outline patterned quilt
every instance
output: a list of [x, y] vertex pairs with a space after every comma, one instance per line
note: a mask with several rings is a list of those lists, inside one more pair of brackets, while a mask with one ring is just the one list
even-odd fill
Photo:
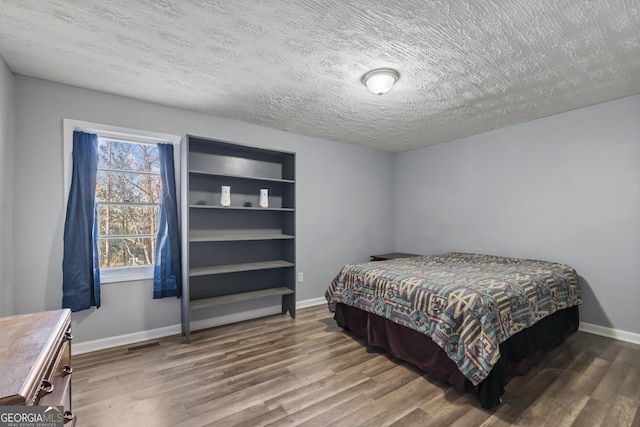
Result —
[[427, 335], [448, 354], [465, 376], [475, 385], [484, 380], [500, 357], [499, 344], [518, 332], [534, 324], [539, 320], [559, 310], [581, 304], [581, 293], [576, 272], [568, 265], [543, 261], [463, 253], [448, 253], [436, 255], [415, 257], [348, 265], [344, 267], [330, 285], [326, 293], [330, 310], [334, 311], [337, 302], [379, 315]]

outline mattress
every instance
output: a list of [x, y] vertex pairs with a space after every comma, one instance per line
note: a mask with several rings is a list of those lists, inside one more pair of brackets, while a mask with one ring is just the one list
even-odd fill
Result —
[[344, 304], [378, 316], [427, 336], [440, 348], [474, 386], [485, 380], [501, 357], [500, 345], [511, 337], [556, 312], [581, 304], [581, 293], [577, 275], [574, 269], [566, 264], [536, 260], [477, 254], [449, 252], [449, 253], [347, 265], [343, 267], [327, 289], [326, 296], [330, 310], [335, 311], [336, 304]]

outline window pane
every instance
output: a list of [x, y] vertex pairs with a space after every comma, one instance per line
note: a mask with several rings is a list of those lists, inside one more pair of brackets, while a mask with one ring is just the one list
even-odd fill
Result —
[[156, 146], [124, 141], [118, 141], [99, 137], [99, 156], [96, 192], [97, 202], [122, 203], [118, 205], [98, 204], [100, 268], [153, 265], [155, 253], [155, 236], [157, 232], [158, 206], [133, 206], [137, 204], [156, 204], [160, 202], [161, 192], [158, 151]]
[[98, 169], [110, 169], [159, 173], [159, 163], [157, 146], [116, 141], [100, 138], [99, 141], [99, 158]]
[[161, 195], [161, 180], [159, 175], [152, 175], [136, 173], [112, 172], [99, 170], [97, 173], [96, 196], [98, 201], [104, 201], [134, 203], [159, 203]]
[[141, 235], [148, 234], [155, 235], [157, 232], [158, 210], [158, 206], [122, 206], [98, 205], [99, 236], [124, 235]]
[[100, 256], [100, 268], [119, 267], [153, 265], [154, 263], [156, 238], [141, 238], [99, 239], [98, 244]]

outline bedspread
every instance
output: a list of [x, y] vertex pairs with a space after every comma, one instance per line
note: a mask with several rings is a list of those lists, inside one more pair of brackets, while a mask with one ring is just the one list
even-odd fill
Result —
[[442, 254], [347, 265], [343, 268], [330, 285], [325, 295], [333, 312], [336, 303], [343, 303], [381, 316], [429, 336], [456, 364], [462, 373], [475, 385], [479, 384], [489, 373], [500, 356], [499, 344], [518, 332], [555, 312], [582, 303], [577, 273], [568, 265], [543, 261], [464, 253]]

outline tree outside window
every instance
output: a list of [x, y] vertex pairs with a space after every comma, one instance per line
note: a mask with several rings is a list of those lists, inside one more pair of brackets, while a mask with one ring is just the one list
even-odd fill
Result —
[[158, 151], [156, 145], [99, 137], [99, 158], [96, 191], [96, 199], [98, 207], [98, 222], [99, 226], [98, 247], [100, 255], [100, 268], [111, 268], [154, 265], [158, 215], [161, 193], [161, 182], [159, 172]]

